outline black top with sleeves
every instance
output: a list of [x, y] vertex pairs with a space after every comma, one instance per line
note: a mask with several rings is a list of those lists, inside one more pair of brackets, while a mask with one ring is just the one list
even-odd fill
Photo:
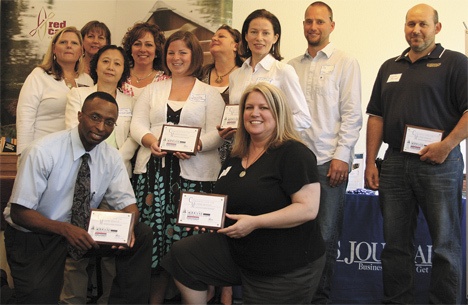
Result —
[[[268, 150], [254, 163], [248, 168], [244, 177], [239, 177], [239, 173], [243, 170], [240, 158], [229, 158], [224, 164], [213, 193], [228, 194], [227, 212], [231, 214], [239, 214], [258, 215], [282, 209], [291, 203], [291, 195], [300, 190], [305, 184], [318, 183], [318, 173], [315, 155], [304, 145], [295, 141], [289, 141], [277, 148]], [[290, 271], [296, 268], [302, 267], [323, 255], [325, 247], [317, 222], [313, 220], [292, 228], [282, 229], [257, 229], [247, 236], [239, 239], [229, 239], [231, 252], [236, 263], [244, 269], [265, 274], [272, 274]], [[226, 217], [225, 228], [234, 222]]]
[[384, 122], [383, 141], [393, 148], [400, 149], [407, 124], [422, 127], [444, 130], [443, 139], [453, 130], [468, 107], [467, 98], [468, 67], [467, 57], [461, 53], [445, 49], [440, 44], [436, 44], [436, 48], [428, 55], [423, 57], [412, 63], [407, 55], [409, 47], [399, 56], [388, 60], [380, 67], [367, 108], [367, 114], [382, 117]]

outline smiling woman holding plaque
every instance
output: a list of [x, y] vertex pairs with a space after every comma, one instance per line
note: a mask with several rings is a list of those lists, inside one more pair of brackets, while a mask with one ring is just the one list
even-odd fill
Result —
[[315, 155], [301, 141], [293, 126], [291, 112], [282, 91], [268, 83], [259, 83], [248, 88], [240, 100], [239, 124], [231, 156], [224, 163], [214, 190], [215, 194], [226, 194], [229, 199], [224, 227], [215, 233], [195, 235], [175, 243], [161, 263], [174, 277], [185, 304], [206, 304], [208, 285], [223, 286], [242, 285], [243, 304], [309, 304], [318, 284], [325, 261], [325, 247], [316, 218], [319, 206], [320, 189]]
[[[191, 32], [177, 31], [169, 37], [164, 47], [164, 65], [166, 72], [171, 78], [148, 85], [137, 100], [131, 125], [131, 133], [134, 139], [141, 144], [135, 164], [135, 191], [140, 212], [140, 221], [150, 225], [154, 232], [152, 271], [152, 293], [150, 304], [162, 303], [169, 277], [161, 270], [160, 260], [169, 250], [173, 242], [193, 234], [193, 230], [187, 231], [176, 224], [178, 205], [181, 191], [212, 193], [221, 165], [217, 149], [224, 141], [219, 137], [216, 126], [220, 122], [224, 107], [224, 103], [220, 94], [216, 89], [196, 79], [200, 72], [203, 60], [203, 51], [196, 37]], [[179, 146], [183, 136], [175, 129], [179, 129], [185, 126], [190, 130], [201, 128], [195, 155]], [[167, 138], [159, 140], [164, 125], [174, 132], [170, 147], [177, 148], [169, 152], [167, 148]]]

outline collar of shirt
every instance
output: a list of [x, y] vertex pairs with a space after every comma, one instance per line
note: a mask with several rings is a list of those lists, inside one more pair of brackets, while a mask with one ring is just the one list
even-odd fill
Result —
[[[440, 43], [436, 43], [436, 46], [432, 52], [425, 56], [420, 59], [434, 59], [441, 58], [445, 50], [441, 45]], [[409, 59], [407, 56], [408, 53], [410, 49], [410, 47], [409, 47], [403, 51], [401, 55], [396, 58], [395, 61], [405, 60], [409, 61]]]
[[[91, 151], [87, 152], [84, 147], [81, 141], [78, 130], [78, 125], [71, 130], [71, 138], [73, 154], [73, 160], [75, 161], [79, 159], [86, 153], [90, 154], [89, 162], [92, 164], [95, 159], [96, 154], [97, 150], [96, 148], [97, 146], [92, 149]], [[97, 145], [102, 145], [103, 142]]]
[[[264, 69], [268, 71], [269, 71], [275, 62], [277, 60], [269, 53], [258, 63], [254, 70], [254, 72], [257, 71], [258, 67], [260, 66]], [[243, 64], [244, 67], [248, 68], [252, 68], [250, 64], [251, 62], [251, 57], [249, 57]]]
[[[330, 41], [324, 48], [317, 52], [317, 56], [316, 57], [320, 55], [318, 54], [322, 54], [325, 56], [329, 59], [332, 55], [336, 48]], [[308, 49], [306, 49], [303, 59], [313, 60], [312, 56], [309, 54]]]

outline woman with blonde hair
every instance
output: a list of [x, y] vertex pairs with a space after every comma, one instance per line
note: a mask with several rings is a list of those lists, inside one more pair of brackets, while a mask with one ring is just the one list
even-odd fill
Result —
[[74, 27], [65, 27], [58, 31], [53, 37], [42, 63], [31, 72], [26, 79], [20, 92], [18, 100], [16, 125], [17, 131], [17, 154], [21, 154], [23, 150], [30, 142], [47, 134], [65, 129], [65, 108], [67, 100], [67, 94], [73, 87], [90, 86], [94, 85], [91, 77], [83, 72], [82, 54], [83, 50], [83, 42], [80, 32]]
[[268, 83], [260, 82], [247, 88], [240, 100], [239, 122], [231, 156], [223, 165], [213, 193], [228, 195], [224, 227], [215, 233], [194, 235], [175, 243], [161, 264], [174, 278], [177, 286], [181, 292], [183, 304], [206, 304], [207, 288], [212, 285], [219, 286], [242, 285], [243, 304], [310, 304], [320, 278], [325, 262], [325, 247], [316, 218], [319, 210], [320, 188], [315, 155], [302, 142], [295, 128], [287, 100], [281, 90]]

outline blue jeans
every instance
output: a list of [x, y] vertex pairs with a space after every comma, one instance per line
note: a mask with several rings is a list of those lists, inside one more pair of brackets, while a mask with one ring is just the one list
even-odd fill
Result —
[[314, 304], [327, 304], [331, 303], [330, 297], [331, 283], [334, 271], [335, 264], [337, 256], [337, 245], [342, 231], [344, 212], [344, 207], [347, 183], [343, 183], [337, 187], [330, 187], [327, 175], [331, 162], [326, 163], [318, 166], [319, 180], [321, 188], [320, 205], [319, 212], [317, 218], [324, 241], [326, 245], [326, 259], [320, 282], [312, 302]]
[[419, 160], [419, 156], [404, 153], [388, 148], [381, 168], [379, 195], [381, 208], [384, 221], [384, 236], [386, 244], [382, 252], [381, 258], [383, 269], [384, 303], [397, 303], [414, 304], [414, 299], [413, 289], [415, 269], [415, 255], [414, 236], [419, 209], [423, 212], [427, 222], [433, 245], [432, 252], [432, 268], [428, 302], [434, 304], [459, 304], [461, 300], [462, 264], [461, 233], [463, 160], [459, 147], [455, 147], [442, 165], [433, 165]]

